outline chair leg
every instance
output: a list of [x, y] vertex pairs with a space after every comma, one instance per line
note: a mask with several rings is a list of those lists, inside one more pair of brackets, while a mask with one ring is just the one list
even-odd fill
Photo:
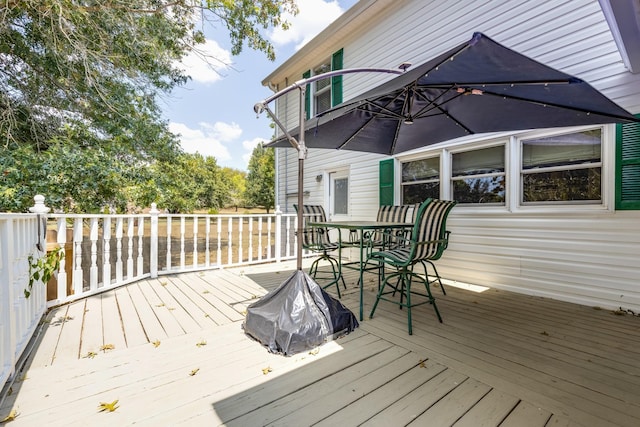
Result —
[[[410, 268], [401, 268], [396, 272], [389, 275], [385, 278], [377, 295], [376, 300], [370, 314], [370, 318], [372, 318], [380, 300], [384, 300], [399, 305], [400, 309], [406, 306], [407, 312], [407, 325], [409, 335], [412, 335], [412, 307], [424, 304], [431, 304], [440, 323], [443, 322], [434, 298], [431, 292], [428, 279], [424, 279]], [[411, 286], [414, 279], [424, 282], [426, 293], [412, 291]], [[418, 295], [427, 299], [416, 303], [412, 303], [412, 295]], [[400, 300], [394, 298], [396, 292], [400, 292]], [[395, 285], [389, 282], [396, 279], [397, 275], [397, 281]], [[384, 291], [388, 285], [391, 289]]]
[[331, 276], [327, 276], [321, 277], [325, 279], [330, 279], [329, 283], [321, 286], [325, 289], [335, 284], [338, 296], [338, 298], [341, 298], [341, 294], [339, 284], [341, 280], [345, 289], [346, 289], [346, 284], [340, 272], [338, 261], [334, 258], [325, 253], [312, 262], [309, 270], [309, 274], [313, 279], [317, 281], [319, 270], [319, 265], [320, 261], [327, 261], [331, 268]]
[[425, 280], [429, 280], [428, 271], [426, 263], [428, 262], [432, 267], [433, 268], [436, 279], [432, 281], [429, 281], [430, 284], [433, 283], [438, 282], [439, 285], [443, 293], [443, 295], [446, 295], [446, 291], [435, 265], [432, 261], [428, 260], [421, 260], [421, 262], [424, 268], [425, 276]]

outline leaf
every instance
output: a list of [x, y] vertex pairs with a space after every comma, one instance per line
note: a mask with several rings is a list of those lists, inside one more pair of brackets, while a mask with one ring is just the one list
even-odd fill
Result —
[[207, 342], [204, 340], [201, 341], [197, 343], [196, 344], [197, 347], [201, 347], [207, 345]]
[[272, 368], [270, 367], [265, 367], [267, 368], [263, 368], [262, 371], [263, 375], [267, 375], [268, 373], [272, 372]]
[[314, 356], [318, 354], [319, 354], [319, 348], [316, 348], [312, 350], [307, 354], [314, 355]]
[[158, 340], [154, 341], [151, 343], [153, 344], [155, 348], [160, 347], [158, 346], [162, 343]]
[[418, 366], [421, 368], [426, 368], [425, 360], [421, 359], [419, 362]]
[[92, 351], [90, 351], [83, 357], [86, 358], [93, 358], [98, 354]]
[[106, 344], [100, 347], [101, 352], [102, 351], [112, 350], [116, 348], [115, 347], [113, 344]]
[[18, 413], [16, 409], [12, 409], [10, 412], [4, 419], [0, 420], [0, 424], [8, 423], [9, 422], [14, 421], [19, 415], [19, 411]]
[[119, 403], [117, 399], [110, 403], [101, 402], [99, 406], [99, 411], [102, 412], [104, 411], [113, 412], [120, 407], [116, 405]]
[[195, 376], [199, 370], [201, 368], [196, 368], [192, 370], [189, 374], [189, 376]]

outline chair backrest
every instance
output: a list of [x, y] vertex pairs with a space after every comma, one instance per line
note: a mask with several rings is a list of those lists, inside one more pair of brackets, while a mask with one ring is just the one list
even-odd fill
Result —
[[410, 205], [383, 205], [379, 207], [377, 215], [377, 222], [405, 222]]
[[[302, 242], [304, 248], [320, 248], [331, 243], [329, 239], [328, 230], [322, 227], [310, 227], [306, 224], [310, 222], [326, 222], [326, 215], [323, 206], [319, 205], [303, 205], [303, 222], [302, 227], [303, 231]], [[295, 203], [293, 208], [298, 212], [298, 207]]]
[[423, 259], [436, 260], [441, 257], [448, 244], [448, 237], [449, 233], [446, 229], [446, 220], [451, 209], [458, 203], [454, 201], [438, 200], [433, 200], [429, 199], [421, 204], [418, 210], [412, 236], [412, 240], [418, 244], [415, 247], [415, 252], [412, 257], [416, 261]]

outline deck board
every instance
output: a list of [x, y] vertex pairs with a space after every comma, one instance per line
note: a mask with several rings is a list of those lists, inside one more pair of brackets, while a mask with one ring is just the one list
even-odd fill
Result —
[[[0, 420], [13, 408], [20, 413], [11, 426], [158, 425], [231, 425], [246, 426], [352, 425], [563, 426], [640, 426], [640, 318], [562, 302], [493, 290], [477, 293], [447, 285], [447, 295], [434, 291], [445, 323], [439, 324], [430, 305], [414, 309], [414, 336], [407, 335], [406, 311], [382, 301], [373, 319], [364, 319], [354, 333], [319, 347], [317, 351], [286, 357], [271, 354], [243, 333], [241, 326], [246, 306], [287, 279], [292, 274], [281, 266], [262, 266], [176, 275], [145, 280], [51, 310], [46, 316], [35, 350], [19, 380], [0, 408]], [[359, 303], [355, 274], [349, 272], [342, 302], [357, 314]], [[373, 307], [375, 279], [366, 275], [365, 314]], [[112, 413], [98, 413], [98, 404], [119, 399], [120, 408]], [[88, 352], [110, 342], [115, 348], [86, 358]]]

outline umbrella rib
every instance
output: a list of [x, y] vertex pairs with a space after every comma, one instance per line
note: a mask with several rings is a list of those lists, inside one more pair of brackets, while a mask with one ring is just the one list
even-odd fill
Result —
[[571, 110], [588, 114], [595, 114], [603, 116], [617, 119], [621, 119], [627, 122], [630, 121], [629, 117], [617, 114], [611, 113], [594, 111], [583, 108], [573, 106], [550, 102], [545, 102], [517, 96], [507, 94], [503, 94], [495, 93], [488, 91], [483, 91], [482, 96], [487, 95], [521, 101], [546, 107], [548, 106], [553, 107]]
[[[374, 118], [379, 117], [380, 111], [384, 111], [389, 113], [390, 117], [397, 118], [403, 117], [393, 111], [388, 109], [387, 106], [396, 100], [404, 91], [400, 92], [394, 97], [385, 105], [380, 105], [376, 104], [371, 100], [366, 100], [364, 105], [370, 105], [379, 109], [377, 112], [373, 112], [372, 116], [355, 132], [341, 144], [337, 148], [337, 150], [341, 150], [346, 146], [371, 122]], [[355, 109], [362, 109], [360, 105]], [[396, 128], [396, 135], [398, 131]]]
[[436, 102], [440, 99], [456, 86], [456, 83], [448, 86], [444, 86], [443, 89], [449, 89], [444, 91], [438, 96], [432, 100], [424, 96], [423, 92], [414, 92], [423, 99], [429, 103], [419, 110], [413, 117], [417, 119], [434, 115], [426, 115], [430, 112], [437, 109], [441, 114], [445, 115], [468, 133], [473, 133], [473, 131], [457, 119], [449, 114], [449, 113], [441, 107], [443, 105], [463, 95], [463, 93], [459, 93], [439, 104]]

